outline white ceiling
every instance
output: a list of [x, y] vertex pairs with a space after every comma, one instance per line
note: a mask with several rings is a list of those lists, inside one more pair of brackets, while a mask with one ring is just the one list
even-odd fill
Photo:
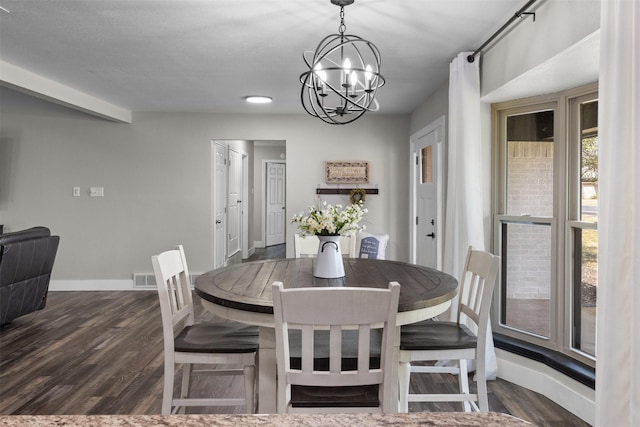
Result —
[[[0, 5], [10, 12], [0, 11], [0, 59], [4, 61], [132, 111], [267, 113], [301, 113], [299, 75], [306, 70], [301, 52], [315, 49], [322, 38], [338, 31], [339, 8], [324, 0], [0, 0]], [[344, 9], [347, 32], [367, 39], [377, 45], [382, 55], [381, 71], [388, 83], [378, 92], [382, 113], [411, 113], [446, 80], [450, 61], [460, 52], [474, 50], [524, 5], [524, 0], [358, 0]], [[271, 95], [275, 101], [269, 105], [248, 105], [242, 98], [251, 94]]]

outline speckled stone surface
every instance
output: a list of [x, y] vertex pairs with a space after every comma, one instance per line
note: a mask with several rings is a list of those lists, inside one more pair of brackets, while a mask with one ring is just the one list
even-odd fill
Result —
[[412, 426], [459, 427], [491, 427], [532, 426], [533, 424], [511, 416], [499, 413], [410, 413], [408, 414], [306, 414], [284, 415], [126, 415], [66, 416], [38, 416], [18, 415], [14, 416], [0, 415], [0, 426], [5, 427], [21, 426], [40, 427], [66, 426], [79, 427], [143, 427], [152, 426], [185, 427], [206, 426], [211, 427], [252, 426], [313, 427], [396, 426], [408, 427]]

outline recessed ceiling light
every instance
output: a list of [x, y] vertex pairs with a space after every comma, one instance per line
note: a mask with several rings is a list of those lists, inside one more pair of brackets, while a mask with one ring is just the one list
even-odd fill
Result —
[[256, 103], [261, 104], [270, 103], [272, 102], [272, 98], [267, 96], [247, 96], [246, 95], [245, 100], [250, 103]]

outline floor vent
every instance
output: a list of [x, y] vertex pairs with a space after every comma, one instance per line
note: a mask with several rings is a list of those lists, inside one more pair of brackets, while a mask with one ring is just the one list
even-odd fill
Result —
[[139, 289], [156, 289], [157, 286], [155, 276], [154, 274], [134, 273], [133, 278], [133, 284], [134, 288]]
[[[151, 273], [133, 273], [133, 285], [134, 289], [156, 289], [157, 285], [155, 275]], [[191, 285], [193, 289], [195, 282], [196, 278], [203, 273], [191, 273]]]

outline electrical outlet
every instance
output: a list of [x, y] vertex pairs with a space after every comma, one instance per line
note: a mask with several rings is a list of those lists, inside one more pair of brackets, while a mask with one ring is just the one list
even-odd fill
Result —
[[90, 196], [93, 197], [103, 197], [104, 195], [104, 187], [90, 187]]

